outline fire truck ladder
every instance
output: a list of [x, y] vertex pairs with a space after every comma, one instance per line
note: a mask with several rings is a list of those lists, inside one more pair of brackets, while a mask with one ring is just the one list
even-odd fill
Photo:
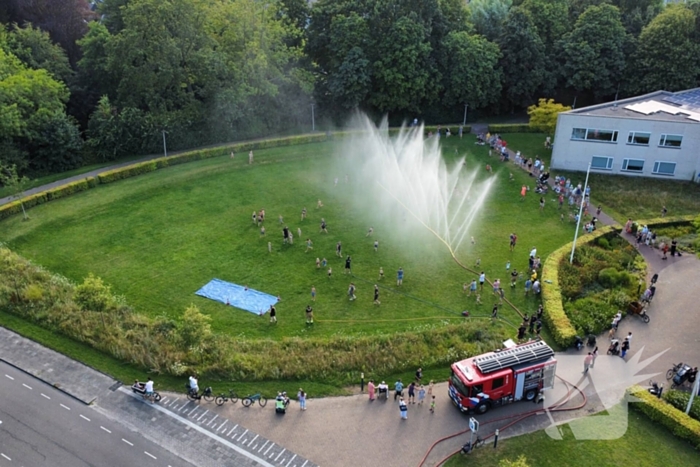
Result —
[[505, 368], [509, 368], [515, 365], [549, 359], [554, 354], [553, 350], [543, 341], [539, 341], [532, 343], [518, 346], [514, 348], [500, 351], [487, 355], [475, 358], [474, 363], [481, 373], [485, 374]]

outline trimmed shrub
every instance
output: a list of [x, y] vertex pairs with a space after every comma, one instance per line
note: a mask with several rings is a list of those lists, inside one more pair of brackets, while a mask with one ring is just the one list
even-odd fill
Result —
[[634, 386], [627, 390], [628, 394], [639, 399], [638, 403], [633, 403], [632, 407], [647, 415], [651, 420], [659, 423], [669, 429], [675, 436], [688, 441], [697, 449], [700, 449], [700, 422], [692, 418], [664, 401], [649, 393], [646, 389], [639, 386]]
[[529, 124], [493, 124], [488, 126], [489, 133], [500, 133], [498, 134], [507, 133], [539, 133], [540, 130], [530, 126]]
[[[669, 389], [664, 391], [662, 396], [665, 401], [684, 413], [690, 398], [690, 392]], [[700, 421], [700, 397], [696, 396], [690, 409], [689, 416], [694, 419]]]
[[151, 160], [108, 171], [98, 174], [98, 179], [101, 184], [109, 183], [153, 171], [157, 170], [157, 165], [155, 160]]

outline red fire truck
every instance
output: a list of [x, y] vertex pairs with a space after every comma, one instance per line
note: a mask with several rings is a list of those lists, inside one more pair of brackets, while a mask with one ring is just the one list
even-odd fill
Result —
[[452, 364], [449, 385], [449, 395], [455, 405], [463, 412], [472, 411], [484, 415], [490, 408], [504, 405], [521, 400], [533, 401], [543, 389], [553, 389], [556, 369], [556, 361], [553, 350], [543, 341], [539, 341], [515, 346], [466, 359]]

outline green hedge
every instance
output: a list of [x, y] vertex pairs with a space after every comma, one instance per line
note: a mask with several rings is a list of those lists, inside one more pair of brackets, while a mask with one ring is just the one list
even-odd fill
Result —
[[119, 168], [100, 173], [97, 177], [100, 184], [105, 184], [139, 175], [157, 170], [157, 164], [155, 160], [142, 162]]
[[[559, 265], [562, 259], [569, 255], [573, 245], [572, 241], [551, 253], [544, 262], [542, 274], [542, 296], [544, 311], [544, 319], [553, 336], [556, 343], [565, 348], [573, 344], [576, 334], [575, 330], [564, 310], [559, 282]], [[577, 239], [577, 246], [592, 242], [619, 229], [619, 226], [605, 226], [589, 234], [584, 234]]]
[[[95, 177], [87, 177], [85, 179], [73, 182], [45, 191], [24, 197], [22, 201], [26, 210], [37, 205], [53, 200], [59, 199], [73, 194], [79, 192], [84, 191], [96, 186], [96, 181]], [[22, 212], [20, 200], [16, 200], [0, 206], [0, 220]]]
[[669, 429], [675, 436], [688, 441], [697, 449], [700, 449], [700, 422], [691, 418], [691, 417], [655, 396], [651, 395], [646, 389], [638, 386], [634, 386], [627, 391], [629, 395], [636, 397], [640, 400], [638, 403], [633, 403], [632, 407], [640, 411], [649, 417], [652, 421], [657, 422]]
[[659, 226], [667, 227], [675, 225], [684, 225], [691, 224], [693, 220], [697, 217], [697, 213], [692, 215], [679, 216], [669, 217], [661, 217], [649, 219], [646, 219], [635, 221], [637, 225], [646, 225], [653, 230], [654, 227], [661, 227]]
[[[690, 398], [690, 394], [689, 392], [670, 389], [663, 392], [663, 398], [665, 401], [684, 413]], [[700, 422], [700, 397], [696, 396], [690, 409], [689, 416], [695, 420]]]
[[496, 133], [500, 134], [505, 133], [541, 133], [541, 130], [532, 127], [528, 124], [493, 124], [488, 126], [489, 133]]

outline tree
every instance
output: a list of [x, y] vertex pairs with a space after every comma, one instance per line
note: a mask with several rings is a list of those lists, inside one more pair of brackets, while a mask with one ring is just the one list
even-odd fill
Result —
[[700, 45], [693, 41], [696, 20], [694, 12], [682, 4], [668, 6], [645, 27], [639, 37], [637, 54], [633, 71], [629, 80], [633, 83], [633, 89], [640, 93], [663, 89], [670, 91], [677, 91], [697, 86], [697, 80], [700, 73]]
[[554, 134], [557, 121], [558, 114], [565, 111], [571, 110], [571, 106], [565, 106], [559, 103], [554, 102], [554, 100], [541, 98], [537, 105], [528, 106], [528, 115], [531, 117], [529, 122], [530, 126], [542, 132], [552, 135]]
[[612, 0], [612, 3], [620, 9], [622, 21], [625, 26], [628, 33], [638, 36], [643, 28], [648, 24], [664, 9], [665, 0]]
[[459, 32], [453, 32], [448, 35], [444, 44], [444, 104], [449, 107], [466, 102], [473, 108], [481, 108], [498, 101], [501, 89], [501, 71], [498, 65], [500, 51], [497, 44], [488, 41], [485, 37], [478, 35], [471, 35], [463, 30]]
[[534, 24], [546, 50], [547, 54], [551, 54], [557, 41], [569, 30], [568, 11], [568, 0], [525, 0], [520, 7], [529, 12]]
[[592, 6], [598, 6], [604, 4], [611, 4], [612, 0], [569, 0], [569, 21], [574, 25], [582, 13]]
[[36, 70], [45, 69], [56, 79], [68, 85], [72, 81], [73, 73], [66, 53], [61, 46], [53, 43], [48, 33], [34, 26], [30, 23], [26, 23], [22, 28], [15, 23], [7, 37], [7, 49], [29, 67]]
[[566, 85], [579, 91], [591, 91], [599, 98], [612, 95], [622, 80], [625, 66], [625, 55], [626, 31], [620, 20], [619, 10], [612, 5], [604, 4], [599, 6], [591, 6], [580, 16], [572, 32], [565, 35], [561, 42], [562, 54], [562, 70], [566, 81]]
[[512, 0], [473, 0], [468, 3], [467, 9], [469, 16], [469, 20], [476, 31], [491, 41], [497, 40], [502, 30], [510, 8], [512, 4]]
[[505, 23], [502, 34], [499, 41], [502, 57], [499, 63], [503, 71], [503, 86], [507, 100], [515, 107], [525, 107], [533, 103], [538, 90], [544, 82], [546, 65], [544, 45], [539, 37], [529, 12], [520, 7], [514, 7], [510, 11]]
[[179, 327], [179, 335], [185, 346], [189, 348], [197, 348], [204, 344], [212, 338], [211, 321], [211, 317], [200, 312], [197, 306], [191, 304], [185, 311], [182, 317]]
[[25, 176], [19, 176], [18, 174], [16, 165], [4, 166], [0, 162], [0, 184], [9, 189], [11, 199], [18, 199], [23, 213], [23, 220], [28, 220], [29, 218], [27, 214], [22, 200], [24, 191], [26, 190], [30, 182], [30, 180]]

